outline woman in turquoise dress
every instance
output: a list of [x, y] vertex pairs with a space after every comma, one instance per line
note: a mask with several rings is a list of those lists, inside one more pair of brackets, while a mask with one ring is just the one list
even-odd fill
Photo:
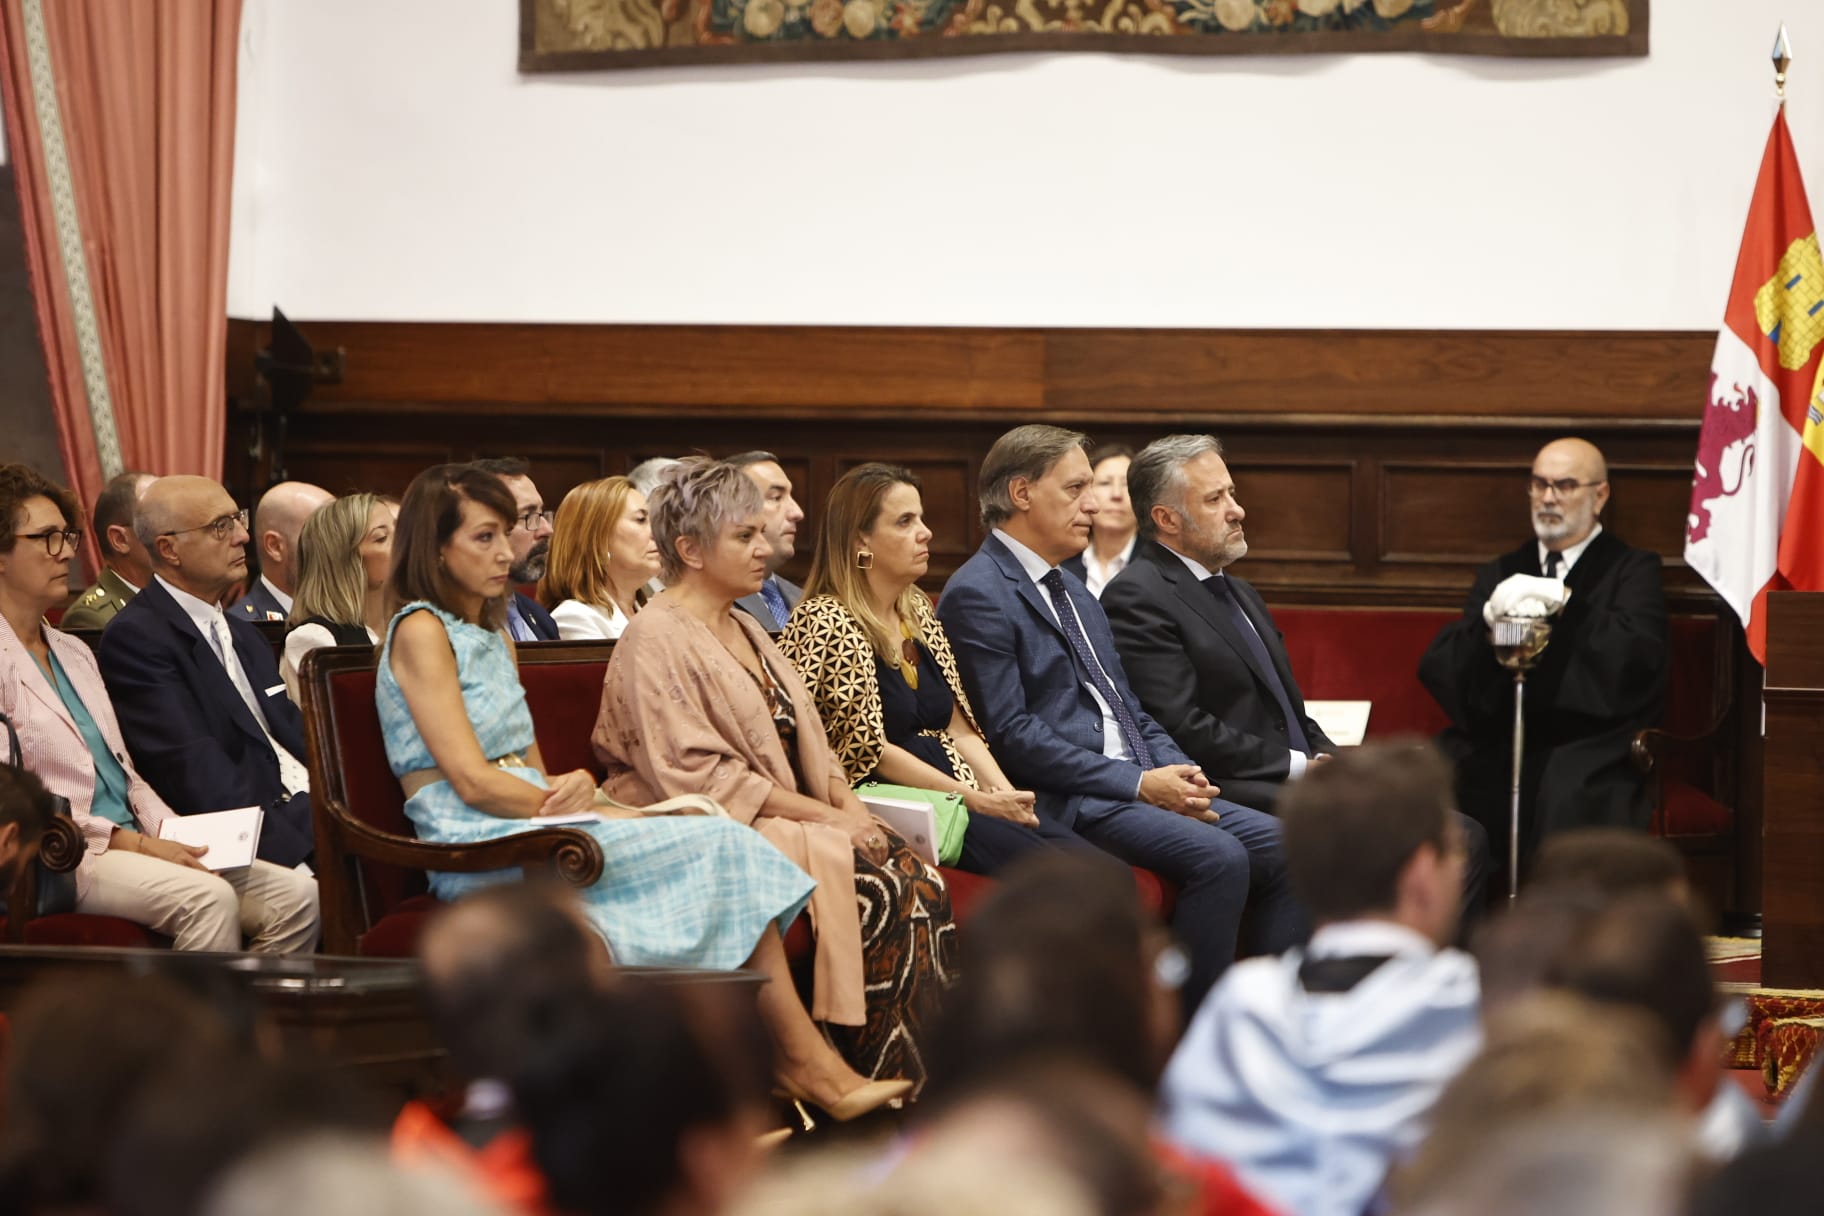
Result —
[[[778, 1049], [780, 1082], [787, 1091], [844, 1119], [902, 1097], [911, 1087], [904, 1081], [867, 1081], [849, 1067], [819, 1033], [796, 996], [779, 935], [807, 904], [813, 880], [762, 837], [726, 817], [701, 814], [651, 816], [601, 799], [587, 770], [549, 776], [544, 768], [504, 623], [515, 511], [512, 497], [498, 478], [465, 465], [443, 465], [419, 475], [405, 494], [396, 531], [389, 593], [396, 606], [378, 671], [376, 699], [390, 765], [407, 795], [405, 810], [423, 840], [462, 843], [497, 838], [537, 826], [525, 821], [595, 810], [604, 817], [578, 825], [599, 839], [605, 860], [602, 878], [581, 893], [585, 911], [620, 963], [756, 970], [771, 980], [759, 992], [760, 1010]], [[476, 887], [517, 878], [513, 870], [485, 874], [433, 873], [430, 888], [440, 899], [453, 900]]]

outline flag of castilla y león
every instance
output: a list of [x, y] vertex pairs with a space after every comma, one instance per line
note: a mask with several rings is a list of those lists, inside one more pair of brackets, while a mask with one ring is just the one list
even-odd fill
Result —
[[1685, 560], [1718, 592], [1744, 623], [1751, 652], [1765, 662], [1765, 593], [1781, 589], [1824, 590], [1824, 380], [1824, 261], [1783, 110], [1775, 118], [1762, 161], [1711, 369], [1709, 399], [1700, 432], [1687, 525]]

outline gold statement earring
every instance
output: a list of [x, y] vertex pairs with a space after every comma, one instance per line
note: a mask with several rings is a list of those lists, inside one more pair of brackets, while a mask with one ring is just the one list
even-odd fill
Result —
[[871, 570], [874, 560], [874, 554], [869, 550], [863, 549], [858, 552], [856, 559], [856, 568], [863, 571]]

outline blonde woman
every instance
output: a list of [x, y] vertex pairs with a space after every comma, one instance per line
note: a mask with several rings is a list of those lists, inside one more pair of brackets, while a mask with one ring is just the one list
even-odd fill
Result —
[[647, 584], [659, 571], [658, 549], [653, 541], [645, 497], [626, 477], [616, 476], [580, 484], [565, 496], [557, 512], [544, 578], [539, 583], [539, 599], [552, 613], [562, 640], [617, 639], [648, 596]]
[[805, 595], [779, 638], [779, 648], [800, 672], [822, 718], [831, 747], [852, 785], [875, 781], [957, 795], [968, 812], [960, 852], [942, 854], [945, 865], [988, 876], [1030, 852], [1051, 844], [1103, 855], [1067, 829], [1036, 817], [1033, 793], [1015, 789], [991, 754], [963, 688], [948, 641], [926, 594], [916, 586], [928, 569], [931, 532], [924, 520], [919, 480], [905, 468], [872, 462], [847, 472], [831, 489]]
[[376, 495], [363, 493], [338, 498], [314, 511], [301, 530], [299, 542], [299, 578], [281, 662], [281, 675], [293, 701], [301, 704], [297, 674], [305, 655], [320, 646], [378, 644], [386, 623], [384, 589], [390, 570], [396, 505]]

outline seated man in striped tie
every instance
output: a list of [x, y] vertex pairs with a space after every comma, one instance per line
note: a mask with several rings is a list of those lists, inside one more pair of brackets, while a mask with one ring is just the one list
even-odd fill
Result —
[[1191, 954], [1191, 971], [1183, 995], [1192, 1008], [1238, 951], [1243, 906], [1253, 897], [1251, 953], [1281, 951], [1302, 938], [1305, 922], [1287, 886], [1278, 825], [1270, 816], [1221, 800], [1200, 769], [1146, 712], [1130, 686], [1100, 604], [1060, 563], [1084, 549], [1096, 506], [1084, 435], [1054, 427], [1029, 424], [1003, 435], [989, 452], [980, 475], [981, 515], [992, 534], [947, 583], [938, 610], [985, 735], [1010, 782], [1036, 793], [1035, 812], [1132, 864], [1151, 869], [1176, 885], [1179, 894], [1172, 926]]
[[290, 868], [312, 856], [314, 839], [302, 717], [285, 690], [272, 648], [253, 624], [221, 609], [219, 600], [247, 574], [248, 515], [219, 483], [199, 476], [170, 476], [153, 481], [136, 507], [135, 530], [151, 560], [153, 579], [109, 622], [98, 655], [100, 670], [136, 768], [166, 803], [186, 814], [261, 805], [266, 810], [257, 856]]

